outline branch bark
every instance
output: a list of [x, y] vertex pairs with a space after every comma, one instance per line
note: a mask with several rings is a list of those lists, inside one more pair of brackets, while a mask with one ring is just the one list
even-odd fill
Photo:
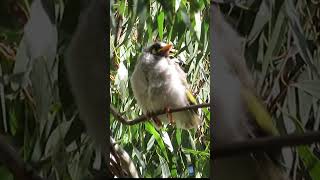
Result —
[[110, 158], [110, 162], [109, 166], [117, 177], [124, 177], [139, 178], [139, 173], [129, 155], [120, 145], [116, 144], [114, 139], [111, 136], [110, 138], [111, 149]]
[[149, 116], [145, 115], [139, 116], [139, 117], [132, 120], [127, 120], [127, 118], [124, 118], [117, 110], [117, 109], [110, 104], [110, 110], [114, 117], [122, 123], [128, 125], [132, 125], [140, 123], [145, 121], [149, 119], [148, 118], [161, 115], [163, 114], [176, 112], [183, 111], [191, 109], [196, 109], [200, 108], [209, 107], [210, 105], [210, 103], [203, 103], [205, 104], [192, 105], [184, 107], [177, 108], [171, 109], [168, 111], [166, 111], [164, 110], [153, 113], [152, 112]]
[[[214, 159], [219, 158], [229, 157], [237, 155], [246, 154], [257, 152], [266, 152], [271, 151], [285, 147], [289, 147], [305, 145], [309, 145], [320, 141], [320, 131], [311, 132], [306, 132], [302, 134], [296, 134], [284, 135], [273, 137], [259, 138], [241, 142], [232, 142], [227, 144], [215, 146], [213, 142], [212, 153], [211, 159], [212, 158]], [[214, 143], [214, 138], [213, 141]]]

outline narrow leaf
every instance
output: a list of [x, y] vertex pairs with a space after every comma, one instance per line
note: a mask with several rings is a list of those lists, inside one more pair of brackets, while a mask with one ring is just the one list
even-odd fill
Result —
[[161, 40], [163, 40], [163, 34], [164, 28], [163, 30], [164, 18], [164, 12], [163, 11], [161, 12], [160, 13], [157, 18], [158, 27], [158, 31], [160, 39]]

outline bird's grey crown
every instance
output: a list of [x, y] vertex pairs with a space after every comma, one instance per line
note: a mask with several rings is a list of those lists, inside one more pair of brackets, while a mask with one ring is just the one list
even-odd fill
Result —
[[152, 55], [152, 51], [153, 49], [158, 50], [166, 45], [166, 43], [160, 42], [154, 42], [154, 43], [150, 45], [146, 48], [145, 47], [144, 52], [151, 53]]

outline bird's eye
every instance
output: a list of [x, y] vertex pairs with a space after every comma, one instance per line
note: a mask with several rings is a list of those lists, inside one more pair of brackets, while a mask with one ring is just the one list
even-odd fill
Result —
[[152, 49], [152, 54], [156, 54], [157, 52], [155, 48]]

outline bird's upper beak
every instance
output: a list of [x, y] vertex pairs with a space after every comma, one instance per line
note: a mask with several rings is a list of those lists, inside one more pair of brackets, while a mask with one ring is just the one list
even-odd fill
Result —
[[165, 56], [169, 56], [170, 52], [171, 52], [175, 49], [173, 49], [173, 45], [172, 44], [168, 44], [166, 45], [159, 50], [159, 53], [163, 54]]

